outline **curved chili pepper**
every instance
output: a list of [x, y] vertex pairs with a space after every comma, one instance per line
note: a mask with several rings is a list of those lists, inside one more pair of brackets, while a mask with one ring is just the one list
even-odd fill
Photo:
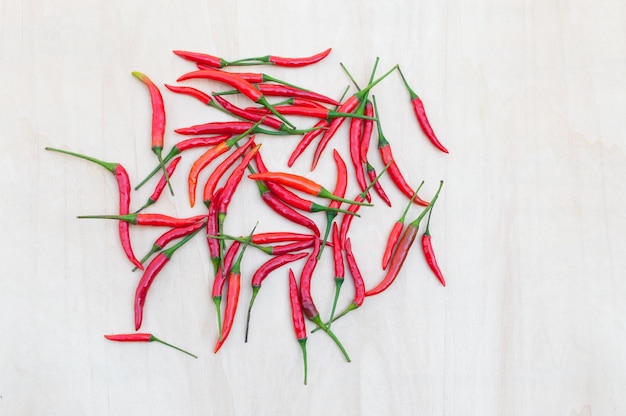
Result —
[[[144, 74], [135, 70], [132, 74], [133, 75], [148, 87], [152, 108], [152, 141], [151, 148], [157, 157], [160, 164], [162, 163], [162, 153], [164, 142], [165, 127], [166, 121], [166, 116], [163, 99], [160, 90], [152, 80]], [[163, 173], [171, 194], [174, 195], [173, 189], [170, 183], [168, 174], [164, 167], [162, 167]]]
[[[130, 211], [130, 189], [131, 191], [130, 180], [127, 171], [121, 164], [117, 163], [107, 162], [84, 155], [51, 147], [46, 147], [45, 150], [57, 152], [84, 159], [97, 164], [105, 168], [115, 176], [118, 187], [119, 201], [119, 215], [127, 215]], [[129, 260], [139, 269], [144, 270], [143, 266], [136, 257], [133, 251], [129, 231], [129, 224], [124, 221], [119, 221], [118, 226], [118, 232], [123, 250]]]
[[295, 130], [295, 126], [274, 109], [272, 105], [267, 100], [261, 91], [256, 87], [235, 74], [213, 69], [204, 69], [184, 74], [178, 78], [178, 82], [185, 80], [199, 78], [203, 78], [225, 83], [236, 89], [254, 102], [258, 103], [269, 109], [273, 114], [284, 122], [288, 126]]
[[160, 339], [149, 333], [134, 333], [130, 334], [118, 334], [104, 335], [105, 338], [112, 341], [123, 342], [157, 342], [182, 352], [193, 357], [197, 359], [198, 357], [195, 355], [178, 347], [164, 341]]
[[430, 219], [432, 212], [432, 205], [429, 214], [426, 229], [422, 237], [422, 247], [425, 258], [430, 268], [435, 275], [443, 286], [445, 287], [446, 285], [445, 279], [438, 265], [434, 251], [432, 245], [431, 236], [429, 231], [429, 227]]
[[381, 199], [390, 207], [392, 206], [391, 202], [379, 181], [373, 182], [374, 181], [377, 175], [374, 167], [368, 162], [366, 162], [366, 173], [368, 177], [373, 184], [373, 187]]
[[278, 268], [307, 256], [307, 252], [301, 252], [297, 253], [287, 253], [273, 257], [261, 265], [252, 276], [251, 284], [252, 288], [252, 294], [248, 308], [246, 321], [245, 338], [246, 343], [248, 339], [249, 327], [252, 307], [261, 287], [263, 281], [267, 278], [270, 273]]
[[168, 154], [158, 166], [154, 168], [152, 172], [138, 184], [135, 188], [136, 191], [142, 186], [167, 163], [176, 156], [186, 150], [199, 147], [213, 146], [225, 141], [233, 136], [229, 134], [222, 134], [224, 135], [219, 135], [207, 137], [198, 137], [185, 140], [178, 143], [172, 148]]
[[177, 86], [166, 84], [165, 85], [166, 88], [173, 92], [190, 96], [195, 98], [199, 101], [206, 105], [212, 105], [213, 101], [212, 97], [204, 92], [192, 87], [186, 86]]
[[[347, 187], [348, 178], [347, 169], [345, 162], [337, 151], [333, 148], [333, 155], [337, 171], [337, 177], [333, 194], [344, 198]], [[337, 215], [337, 211], [328, 211], [326, 214], [326, 226], [321, 248], [318, 257], [318, 261], [321, 256], [330, 232], [333, 221]], [[341, 202], [333, 200], [329, 204], [329, 208], [337, 209], [341, 206]], [[342, 210], [349, 215], [354, 215], [359, 216], [358, 213], [347, 210]]]
[[186, 218], [178, 218], [162, 214], [154, 213], [132, 213], [124, 215], [94, 215], [78, 216], [79, 219], [113, 219], [123, 221], [134, 225], [147, 226], [181, 227], [183, 227], [194, 224], [205, 219], [207, 215], [198, 215]]
[[183, 227], [173, 228], [162, 234], [155, 242], [150, 250], [140, 261], [143, 264], [153, 254], [159, 251], [164, 248], [167, 244], [176, 239], [184, 237], [196, 231], [205, 226], [205, 221], [197, 221], [199, 222]]
[[265, 173], [259, 173], [248, 175], [250, 179], [266, 181], [273, 181], [293, 188], [311, 195], [352, 204], [365, 205], [371, 206], [371, 204], [346, 199], [335, 195], [325, 188], [313, 181], [305, 177], [290, 173], [282, 172], [267, 172]]
[[300, 67], [313, 64], [318, 62], [325, 58], [331, 51], [331, 47], [326, 50], [308, 57], [292, 58], [282, 57], [271, 55], [262, 56], [260, 57], [240, 59], [229, 63], [231, 65], [250, 65], [267, 64], [288, 67]]
[[304, 366], [304, 384], [307, 385], [307, 362], [306, 343], [307, 339], [306, 326], [296, 280], [292, 269], [289, 269], [289, 295], [292, 314], [292, 321], [296, 338], [301, 347]]
[[[162, 175], [153, 192], [144, 205], [134, 213], [138, 213], [148, 207], [154, 204], [158, 200], [162, 193], [166, 185], [166, 175]], [[166, 169], [167, 177], [171, 177], [180, 161], [181, 157], [177, 157], [171, 162]]]
[[211, 203], [215, 189], [217, 186], [219, 181], [230, 167], [243, 155], [249, 150], [251, 146], [255, 145], [254, 139], [250, 138], [245, 144], [233, 152], [216, 167], [206, 181], [203, 191], [203, 200], [205, 205], [209, 207]]
[[210, 66], [216, 68], [221, 68], [230, 64], [223, 59], [215, 56], [203, 53], [186, 51], [178, 50], [174, 50], [173, 53], [187, 60], [191, 61], [195, 63], [199, 63]]
[[[377, 121], [378, 137], [378, 149], [382, 160], [386, 165], [389, 164], [389, 175], [397, 188], [409, 198], [417, 204], [424, 206], [429, 204], [423, 200], [418, 195], [413, 196], [413, 188], [411, 188], [402, 174], [394, 159], [391, 148], [389, 143], [383, 134], [380, 121]], [[379, 116], [378, 108], [377, 108], [375, 96], [372, 96], [375, 112]]]
[[[232, 328], [237, 308], [239, 298], [241, 282], [241, 261], [248, 244], [246, 243], [242, 248], [237, 259], [233, 264], [228, 274], [227, 296], [224, 314], [224, 320], [221, 333], [217, 343], [214, 349], [214, 353], [217, 353], [227, 338]], [[256, 226], [256, 224], [251, 233], [252, 235]], [[248, 237], [248, 242], [252, 238]]]
[[449, 153], [447, 149], [444, 147], [436, 136], [431, 126], [425, 111], [424, 104], [418, 95], [412, 90], [399, 67], [397, 67], [406, 88], [409, 93], [415, 115], [423, 132], [435, 147], [445, 153]]
[[[364, 88], [353, 95], [337, 109], [338, 112], [343, 113], [350, 113], [357, 108], [360, 103], [367, 95], [371, 89], [385, 78], [399, 66], [395, 65], [393, 68], [377, 79], [369, 84]], [[314, 154], [311, 170], [314, 170], [325, 147], [345, 120], [345, 118], [340, 117], [332, 120], [327, 130], [325, 130], [324, 134], [320, 140]]]
[[225, 284], [235, 256], [241, 245], [239, 241], [234, 241], [226, 252], [224, 259], [223, 264], [219, 266], [219, 258], [218, 261], [218, 268], [214, 278], [212, 289], [212, 299], [215, 305], [218, 324], [218, 332], [221, 338], [222, 330], [221, 307], [222, 293]]
[[[413, 203], [411, 198], [405, 208], [400, 218], [393, 225], [388, 237], [385, 249], [383, 254], [382, 261], [382, 269], [385, 270], [386, 269], [390, 259], [393, 251], [399, 238], [404, 226], [405, 217]], [[416, 195], [424, 184], [423, 180], [419, 187], [415, 190], [414, 195]]]
[[399, 240], [390, 262], [389, 267], [385, 276], [379, 284], [365, 293], [365, 296], [372, 296], [381, 293], [389, 287], [397, 277], [408, 254], [408, 252], [416, 237], [419, 227], [421, 221], [437, 199], [443, 184], [442, 180], [437, 192], [430, 203], [415, 220], [408, 225]]
[[347, 352], [337, 337], [322, 321], [311, 294], [311, 283], [313, 272], [317, 264], [317, 256], [319, 252], [320, 246], [319, 240], [315, 240], [314, 247], [305, 264], [301, 273], [300, 282], [300, 297], [304, 313], [310, 321], [314, 322], [319, 327], [327, 334], [328, 334], [339, 348], [344, 356], [347, 362], [351, 361]]
[[136, 290], [134, 303], [135, 323], [135, 330], [139, 330], [141, 326], [143, 315], [143, 311], [147, 294], [150, 287], [158, 274], [169, 261], [174, 252], [177, 250], [194, 236], [199, 230], [198, 230], [188, 235], [172, 247], [161, 252], [152, 260], [146, 268], [137, 286]]

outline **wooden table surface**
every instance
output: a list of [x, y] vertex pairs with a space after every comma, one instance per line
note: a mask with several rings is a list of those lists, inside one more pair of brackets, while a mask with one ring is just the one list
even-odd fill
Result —
[[[457, 1], [437, 2], [236, 1], [128, 2], [7, 0], [0, 6], [0, 188], [3, 192], [0, 297], [0, 415], [285, 415], [300, 414], [383, 415], [626, 415], [626, 238], [625, 201], [626, 5], [618, 1]], [[228, 58], [264, 55], [303, 56], [332, 47], [332, 53], [317, 65], [299, 69], [251, 67], [338, 98], [349, 82], [339, 64], [343, 63], [363, 87], [377, 56], [379, 75], [397, 63], [425, 102], [431, 122], [451, 154], [437, 152], [418, 130], [400, 77], [395, 73], [375, 87], [382, 125], [400, 167], [414, 187], [424, 179], [423, 197], [432, 198], [440, 179], [446, 181], [429, 227], [448, 285], [443, 289], [427, 268], [417, 243], [393, 286], [332, 326], [353, 359], [348, 365], [328, 337], [316, 333], [308, 338], [309, 385], [303, 386], [301, 355], [290, 324], [286, 268], [268, 277], [255, 303], [248, 343], [242, 342], [250, 276], [266, 257], [251, 248], [244, 258], [241, 300], [232, 334], [218, 354], [212, 352], [217, 335], [216, 317], [209, 291], [213, 276], [204, 238], [196, 238], [178, 251], [151, 288], [142, 329], [200, 355], [196, 360], [160, 345], [130, 345], [105, 341], [102, 334], [133, 331], [133, 297], [139, 274], [132, 273], [120, 247], [115, 221], [77, 220], [76, 215], [117, 212], [117, 190], [113, 176], [93, 164], [43, 150], [48, 145], [124, 164], [134, 184], [157, 163], [150, 149], [150, 106], [146, 89], [130, 72], [145, 72], [161, 87], [194, 67], [171, 53], [176, 49], [200, 51]], [[368, 288], [381, 279], [380, 256], [388, 231], [405, 206], [405, 199], [386, 176], [381, 179], [394, 204], [390, 209], [378, 199], [354, 221], [349, 235]], [[226, 224], [229, 233], [246, 235], [258, 221], [258, 231], [301, 231], [262, 206], [253, 182], [245, 179], [233, 201]], [[162, 88], [168, 115], [165, 149], [182, 138], [172, 129], [224, 118], [220, 113]], [[347, 127], [342, 127], [312, 173], [310, 148], [290, 170], [334, 187], [332, 147], [346, 158], [351, 175], [347, 195], [358, 194], [348, 154]], [[185, 156], [173, 181], [176, 196], [165, 195], [151, 210], [181, 217], [205, 212], [186, 201], [186, 171], [200, 151]], [[323, 254], [312, 287], [322, 317], [328, 317], [334, 289], [331, 250]], [[271, 170], [281, 170], [298, 139], [258, 135], [264, 157]], [[133, 244], [138, 255], [148, 249], [160, 230], [132, 227]], [[354, 290], [347, 278], [338, 306], [348, 305]], [[149, 196], [153, 182], [132, 195], [134, 207]], [[379, 169], [382, 165], [372, 143], [369, 155]], [[187, 83], [218, 90], [220, 84]], [[415, 206], [407, 216], [415, 219], [420, 210]], [[311, 217], [323, 227], [323, 213]]]

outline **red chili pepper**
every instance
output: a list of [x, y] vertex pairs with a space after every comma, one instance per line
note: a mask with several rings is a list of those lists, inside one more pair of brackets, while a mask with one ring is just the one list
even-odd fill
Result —
[[[80, 154], [50, 147], [46, 147], [45, 150], [57, 152], [84, 159], [97, 164], [105, 168], [115, 176], [118, 185], [119, 201], [119, 215], [125, 215], [130, 213], [130, 191], [131, 189], [129, 176], [125, 168], [120, 163], [105, 162], [101, 160]], [[119, 221], [118, 225], [118, 229], [121, 245], [128, 259], [139, 269], [143, 271], [143, 266], [135, 256], [132, 248], [129, 231], [129, 224], [124, 221]]]
[[172, 241], [176, 239], [184, 237], [196, 231], [205, 226], [205, 221], [199, 221], [195, 223], [185, 227], [181, 227], [173, 228], [164, 233], [157, 239], [148, 253], [139, 261], [143, 264], [153, 254], [159, 251]]
[[113, 219], [123, 221], [134, 225], [147, 226], [180, 227], [185, 227], [205, 220], [206, 215], [198, 215], [186, 218], [177, 218], [162, 214], [154, 213], [131, 213], [124, 215], [94, 215], [78, 216], [79, 219]]
[[[154, 82], [144, 74], [135, 70], [132, 74], [133, 75], [148, 87], [152, 108], [152, 142], [151, 146], [152, 150], [157, 156], [159, 163], [162, 163], [162, 152], [164, 144], [164, 139], [166, 120], [166, 116], [163, 98], [160, 91]], [[163, 168], [163, 172], [166, 181], [172, 195], [175, 195], [169, 181], [169, 177], [164, 166]]]
[[215, 189], [217, 186], [219, 181], [230, 167], [255, 144], [254, 139], [250, 138], [245, 144], [233, 152], [216, 167], [211, 174], [205, 184], [203, 192], [203, 200], [205, 205], [209, 207], [211, 203]]
[[143, 311], [147, 294], [154, 280], [158, 274], [169, 261], [174, 252], [192, 238], [198, 231], [198, 230], [188, 235], [174, 246], [159, 253], [149, 264], [146, 268], [137, 286], [136, 290], [134, 303], [135, 323], [135, 330], [139, 330], [141, 326], [143, 317]]
[[[333, 155], [337, 170], [337, 177], [333, 194], [343, 198], [346, 192], [348, 179], [347, 168], [345, 162], [337, 151], [333, 148]], [[331, 226], [334, 220], [337, 215], [337, 211], [328, 211], [326, 214], [326, 226], [321, 248], [318, 257], [318, 261], [321, 256], [330, 232]], [[337, 209], [341, 206], [341, 202], [332, 200], [329, 204], [329, 208]], [[343, 212], [349, 215], [359, 215], [354, 212], [347, 210], [343, 210]]]
[[376, 286], [365, 293], [365, 296], [372, 296], [380, 293], [387, 289], [393, 282], [399, 273], [404, 262], [408, 254], [408, 252], [416, 237], [419, 227], [421, 221], [425, 215], [430, 209], [438, 197], [440, 191], [444, 181], [441, 181], [437, 192], [430, 203], [417, 218], [408, 225], [402, 235], [393, 254], [386, 274], [382, 281]]
[[[394, 224], [390, 232], [388, 237], [386, 247], [382, 259], [382, 269], [385, 270], [388, 264], [404, 226], [405, 217], [413, 203], [411, 199], [404, 210], [401, 216]], [[424, 183], [424, 180], [420, 185], [413, 194], [416, 195]]]
[[[378, 149], [382, 160], [386, 165], [389, 164], [389, 175], [399, 190], [416, 203], [423, 206], [427, 206], [429, 204], [413, 193], [413, 188], [411, 188], [402, 174], [394, 159], [391, 148], [389, 143], [383, 134], [380, 121], [377, 121], [378, 137]], [[379, 115], [375, 97], [373, 95], [373, 101], [376, 114]]]
[[[397, 68], [397, 64], [393, 68], [358, 92], [353, 95], [337, 109], [338, 112], [343, 113], [350, 113], [357, 108], [359, 104], [367, 95], [371, 89]], [[329, 126], [320, 140], [314, 154], [311, 170], [314, 170], [325, 147], [345, 120], [345, 118], [340, 117], [333, 119]]]
[[243, 121], [237, 122], [230, 121], [226, 122], [211, 122], [173, 130], [179, 134], [185, 135], [208, 134], [239, 134], [253, 128], [252, 133], [271, 135], [281, 135], [302, 134], [307, 133], [311, 130], [300, 130], [278, 131], [268, 130], [258, 127], [252, 122]]
[[236, 116], [244, 119], [249, 121], [256, 122], [263, 120], [261, 123], [277, 130], [287, 131], [291, 130], [281, 121], [271, 117], [267, 117], [264, 113], [263, 115], [248, 111], [237, 106], [236, 106], [220, 96], [216, 95], [214, 100], [219, 103], [222, 107], [224, 109]]
[[[224, 315], [224, 320], [220, 336], [214, 350], [216, 354], [227, 338], [232, 328], [237, 308], [239, 297], [241, 282], [241, 261], [247, 246], [247, 242], [241, 249], [238, 257], [231, 267], [228, 275], [227, 292], [227, 296]], [[252, 235], [256, 226], [256, 224], [251, 233]], [[248, 242], [251, 238], [249, 236]]]
[[313, 272], [317, 264], [317, 257], [320, 247], [319, 240], [315, 240], [314, 247], [305, 264], [301, 273], [300, 282], [300, 297], [303, 311], [309, 320], [313, 322], [331, 337], [331, 338], [339, 348], [348, 362], [351, 361], [344, 347], [336, 336], [322, 321], [311, 294], [311, 283]]
[[[363, 120], [355, 118], [351, 120], [349, 131], [349, 148], [351, 159], [356, 175], [357, 182], [362, 192], [367, 186], [364, 169], [360, 154], [360, 149], [363, 124]], [[356, 111], [357, 115], [360, 112], [364, 112], [365, 101], [362, 101]], [[371, 202], [371, 197], [367, 193], [366, 199]]]
[[390, 207], [392, 206], [391, 202], [379, 181], [373, 182], [377, 175], [375, 170], [373, 166], [368, 162], [366, 162], [366, 173], [368, 177], [373, 184], [373, 188], [385, 203]]
[[431, 126], [425, 111], [423, 103], [419, 96], [412, 90], [399, 67], [398, 70], [410, 96], [415, 114], [421, 129], [434, 146], [443, 152], [448, 153], [448, 151], [441, 143], [436, 136]]
[[[287, 82], [276, 78], [264, 73], [240, 72], [235, 72], [231, 73], [239, 77], [252, 84], [258, 84], [268, 82], [272, 82], [288, 86], [299, 89], [305, 91], [310, 91], [306, 89]], [[202, 70], [205, 69], [213, 69], [215, 68], [202, 64], [198, 64], [198, 69]]]
[[187, 60], [191, 61], [195, 63], [199, 63], [210, 66], [216, 68], [221, 68], [230, 64], [223, 59], [215, 56], [202, 53], [177, 50], [172, 51], [177, 55]]
[[[329, 120], [340, 117], [359, 119], [371, 118], [363, 114], [353, 113], [343, 113], [323, 107], [300, 106], [294, 105], [280, 105], [273, 108], [282, 115], [292, 115], [310, 117]], [[251, 109], [248, 111], [261, 115], [265, 115], [269, 113], [269, 110], [263, 109]]]
[[[162, 193], [165, 187], [167, 182], [166, 175], [162, 175], [153, 192], [144, 205], [134, 213], [138, 213], [148, 207], [154, 204], [158, 200]], [[173, 159], [166, 169], [167, 177], [171, 177], [180, 161], [181, 157]]]
[[[304, 98], [331, 105], [340, 105], [341, 103], [332, 98], [319, 93], [303, 90], [296, 88], [283, 85], [271, 84], [258, 84], [257, 87], [265, 96], [298, 98]], [[219, 93], [221, 95], [232, 94], [230, 92]]]
[[264, 233], [258, 233], [252, 236], [252, 242], [258, 244], [265, 244], [278, 242], [293, 241], [306, 241], [310, 240], [315, 237], [309, 234], [289, 232], [266, 232]]
[[225, 284], [234, 259], [241, 245], [241, 243], [237, 241], [233, 241], [233, 242], [225, 254], [223, 264], [219, 266], [219, 257], [218, 260], [218, 268], [214, 278], [212, 289], [212, 299], [215, 305], [218, 323], [218, 332], [221, 338], [222, 330], [221, 307], [222, 293]]
[[236, 65], [248, 65], [267, 64], [288, 67], [300, 67], [313, 64], [318, 62], [325, 58], [331, 51], [331, 47], [326, 50], [308, 57], [291, 58], [269, 55], [252, 58], [246, 58], [230, 62], [229, 65], [235, 66]]
[[204, 69], [185, 74], [178, 78], [178, 82], [185, 80], [199, 78], [203, 78], [225, 83], [236, 89], [254, 102], [258, 103], [269, 109], [272, 113], [284, 122], [288, 126], [293, 129], [296, 127], [280, 114], [274, 110], [273, 106], [269, 103], [262, 92], [256, 87], [235, 74], [211, 69]]
[[245, 342], [248, 340], [249, 326], [252, 307], [260, 289], [263, 281], [267, 278], [270, 273], [278, 268], [307, 256], [307, 252], [301, 252], [297, 253], [287, 253], [273, 257], [260, 266], [253, 275], [251, 280], [252, 294], [248, 308], [246, 321]]
[[195, 98], [201, 102], [206, 105], [211, 105], [213, 101], [212, 97], [204, 92], [192, 87], [184, 86], [177, 86], [165, 84], [166, 88], [173, 92], [190, 96]]
[[371, 204], [345, 199], [333, 194], [325, 188], [310, 179], [294, 174], [283, 172], [268, 172], [264, 173], [259, 173], [248, 175], [250, 179], [266, 181], [273, 181], [309, 194], [320, 197], [352, 204], [356, 203], [360, 205], [367, 205], [371, 206]]
[[293, 271], [289, 268], [289, 294], [292, 313], [292, 321], [296, 338], [301, 347], [304, 366], [304, 384], [307, 385], [307, 357], [306, 348], [307, 334], [305, 321], [297, 285]]
[[433, 205], [431, 205], [427, 222], [426, 229], [422, 237], [422, 247], [425, 258], [430, 268], [435, 275], [443, 286], [445, 287], [446, 285], [445, 279], [438, 265], [434, 251], [432, 245], [431, 236], [429, 230], [430, 219], [432, 212]]
[[335, 287], [335, 293], [330, 316], [327, 326], [330, 329], [335, 313], [337, 303], [341, 288], [344, 281], [344, 265], [342, 251], [337, 224], [333, 223], [333, 254], [335, 277], [334, 275]]
[[[363, 127], [360, 144], [360, 157], [362, 163], [367, 164], [368, 159], [367, 154], [369, 147], [373, 130], [374, 120], [364, 120]], [[365, 102], [364, 114], [369, 117], [375, 118], [375, 116], [372, 102], [368, 98]]]
[[[288, 254], [312, 247], [314, 243], [315, 236], [309, 236], [309, 238], [305, 240], [296, 241], [288, 244], [269, 246], [258, 244], [251, 242], [248, 244], [260, 250], [269, 255], [277, 255]], [[222, 234], [209, 236], [207, 237], [219, 240], [232, 240], [242, 242], [248, 241], [244, 238], [232, 236], [227, 234], [221, 233]]]
[[219, 200], [223, 191], [223, 187], [215, 191], [213, 197], [213, 203], [209, 205], [207, 216], [207, 228], [206, 226], [207, 243], [214, 270], [214, 275], [216, 275], [221, 262], [220, 251], [220, 242], [217, 240], [208, 236], [218, 235], [219, 231], [218, 226], [217, 205], [215, 202]]
[[178, 347], [168, 343], [160, 339], [149, 333], [133, 333], [131, 334], [121, 334], [103, 335], [106, 339], [119, 342], [157, 342], [182, 352], [193, 357], [197, 359], [198, 357], [195, 355]]

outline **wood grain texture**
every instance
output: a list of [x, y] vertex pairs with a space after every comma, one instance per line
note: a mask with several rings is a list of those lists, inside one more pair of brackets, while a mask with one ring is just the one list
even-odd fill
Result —
[[[625, 146], [626, 5], [617, 1], [474, 1], [468, 2], [257, 1], [109, 2], [63, 0], [52, 2], [25, 0], [0, 4], [0, 189], [4, 190], [0, 317], [0, 414], [288, 415], [292, 414], [555, 415], [625, 414], [626, 281]], [[441, 288], [415, 247], [393, 287], [332, 326], [353, 358], [347, 365], [330, 339], [319, 334], [309, 337], [309, 386], [302, 386], [300, 349], [291, 332], [286, 271], [268, 278], [256, 301], [249, 343], [243, 343], [244, 320], [236, 320], [230, 338], [217, 356], [211, 352], [218, 332], [209, 291], [211, 268], [201, 239], [180, 250], [150, 290], [144, 328], [201, 356], [197, 361], [159, 345], [120, 345], [104, 341], [104, 333], [132, 331], [132, 296], [137, 279], [120, 250], [113, 222], [77, 220], [76, 215], [115, 212], [116, 185], [108, 173], [85, 162], [43, 151], [49, 145], [123, 163], [135, 182], [155, 165], [149, 146], [150, 110], [144, 88], [130, 73], [138, 69], [160, 84], [171, 83], [190, 66], [170, 52], [175, 49], [196, 50], [231, 58], [267, 54], [308, 55], [330, 47], [334, 51], [318, 66], [296, 70], [263, 68], [277, 76], [337, 97], [349, 82], [338, 65], [341, 61], [364, 84], [376, 56], [380, 57], [379, 73], [397, 63], [424, 102], [433, 125], [451, 155], [440, 155], [420, 134], [397, 73], [375, 89], [384, 129], [402, 169], [415, 185], [425, 179], [424, 196], [433, 196], [440, 178], [446, 181], [431, 224], [431, 234], [449, 286]], [[388, 229], [401, 213], [405, 201], [385, 177], [382, 181], [395, 206], [367, 209], [351, 231], [354, 251], [369, 288], [381, 278], [380, 259]], [[228, 226], [231, 233], [244, 234], [259, 220], [260, 232], [287, 226], [266, 209], [248, 210], [259, 203], [252, 184], [246, 183], [233, 200]], [[178, 139], [171, 129], [223, 117], [164, 90], [168, 120], [166, 147]], [[330, 261], [317, 271], [313, 289], [323, 315], [329, 312], [334, 286]], [[289, 155], [284, 142], [263, 138], [263, 154], [269, 168], [284, 166]], [[332, 185], [334, 168], [330, 148], [311, 177]], [[159, 210], [180, 216], [198, 213], [170, 197], [160, 203]], [[192, 157], [182, 161], [172, 183], [181, 196]], [[158, 232], [135, 233], [132, 240], [140, 254], [151, 245]], [[312, 152], [306, 152], [294, 166], [294, 172], [307, 175]], [[264, 259], [255, 252], [241, 270], [249, 275]], [[151, 191], [143, 188], [132, 200], [137, 207]], [[246, 305], [251, 292], [244, 277], [241, 303]], [[350, 301], [351, 288], [345, 284], [340, 307]], [[330, 145], [347, 154], [347, 143], [337, 140]], [[354, 180], [346, 194], [357, 195]]]

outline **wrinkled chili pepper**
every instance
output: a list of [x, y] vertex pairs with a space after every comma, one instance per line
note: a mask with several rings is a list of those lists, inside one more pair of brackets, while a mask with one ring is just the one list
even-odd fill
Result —
[[307, 355], [306, 348], [307, 334], [303, 311], [296, 280], [292, 269], [289, 269], [289, 295], [292, 314], [292, 321], [296, 338], [301, 347], [303, 359], [304, 371], [304, 384], [307, 385]]
[[315, 196], [352, 204], [364, 205], [371, 206], [371, 204], [347, 199], [335, 195], [322, 186], [307, 178], [299, 175], [285, 172], [268, 172], [264, 173], [259, 173], [248, 175], [249, 178], [254, 180], [273, 181], [295, 189]]
[[184, 227], [205, 220], [206, 215], [197, 215], [192, 217], [182, 218], [178, 218], [162, 214], [154, 213], [132, 213], [124, 215], [90, 215], [78, 216], [79, 219], [111, 219], [123, 221], [134, 225], [147, 226], [180, 227]]
[[[237, 308], [239, 298], [241, 283], [241, 262], [244, 253], [247, 247], [247, 243], [241, 248], [241, 250], [238, 257], [230, 269], [228, 273], [227, 292], [227, 296], [224, 314], [224, 320], [221, 333], [217, 343], [214, 349], [214, 353], [217, 353], [227, 338], [232, 328]], [[256, 226], [255, 224], [248, 241], [249, 242]]]
[[267, 278], [270, 273], [278, 268], [295, 261], [307, 256], [307, 252], [301, 252], [297, 253], [288, 253], [276, 256], [271, 258], [260, 266], [253, 275], [251, 281], [252, 293], [247, 313], [245, 335], [245, 343], [248, 339], [249, 327], [252, 307], [261, 287], [263, 281]]
[[[385, 249], [383, 254], [382, 261], [382, 269], [385, 270], [391, 258], [392, 253], [401, 234], [404, 226], [405, 217], [409, 209], [413, 204], [412, 199], [410, 199], [400, 218], [393, 225], [388, 237]], [[424, 180], [420, 185], [413, 194], [416, 195], [424, 184]]]
[[424, 104], [418, 95], [412, 90], [399, 67], [398, 66], [398, 71], [400, 74], [406, 88], [409, 93], [415, 115], [422, 130], [432, 144], [444, 153], [448, 153], [448, 151], [441, 143], [436, 136], [431, 126], [425, 111]]
[[146, 268], [137, 286], [136, 290], [134, 303], [135, 325], [135, 330], [139, 330], [141, 326], [143, 317], [143, 311], [147, 294], [154, 280], [158, 274], [169, 261], [176, 250], [177, 250], [193, 237], [199, 230], [196, 231], [188, 235], [175, 245], [159, 253], [149, 264]]
[[331, 48], [328, 49], [308, 57], [299, 57], [295, 58], [283, 57], [272, 55], [268, 55], [252, 58], [245, 58], [230, 62], [230, 65], [252, 65], [265, 64], [288, 67], [300, 67], [310, 65], [318, 62], [325, 58], [331, 52]]
[[437, 199], [443, 184], [442, 180], [437, 192], [429, 204], [415, 220], [408, 224], [398, 242], [395, 250], [392, 255], [390, 262], [389, 267], [385, 276], [378, 285], [366, 292], [364, 296], [372, 296], [381, 293], [389, 287], [397, 277], [408, 254], [408, 252], [416, 237], [419, 227], [421, 221]]
[[[383, 134], [380, 121], [377, 121], [378, 139], [378, 149], [382, 160], [386, 165], [389, 164], [389, 175], [397, 188], [409, 198], [417, 204], [424, 206], [429, 204], [423, 200], [418, 196], [413, 194], [413, 190], [407, 182], [396, 163], [389, 143]], [[378, 108], [377, 108], [375, 96], [373, 96], [373, 102], [376, 115], [379, 116]]]
[[443, 275], [437, 262], [435, 254], [432, 245], [431, 236], [429, 230], [430, 219], [433, 211], [433, 207], [432, 204], [430, 209], [427, 222], [426, 229], [422, 237], [422, 247], [425, 258], [431, 270], [435, 275], [443, 286], [445, 287], [446, 285], [445, 279]]
[[199, 358], [195, 355], [178, 347], [164, 341], [156, 337], [152, 334], [148, 333], [133, 333], [131, 334], [118, 334], [104, 335], [105, 338], [112, 341], [123, 342], [157, 342], [182, 352], [193, 357], [194, 358]]
[[[166, 185], [167, 181], [166, 175], [162, 175], [153, 192], [144, 205], [134, 213], [138, 213], [148, 207], [154, 204], [158, 200], [162, 193]], [[176, 158], [167, 166], [166, 171], [168, 178], [172, 176], [177, 166], [181, 159], [181, 157]]]
[[[57, 152], [84, 159], [97, 164], [105, 168], [115, 176], [118, 187], [119, 201], [119, 215], [127, 215], [130, 211], [130, 193], [131, 189], [129, 176], [125, 168], [120, 163], [105, 162], [101, 160], [84, 155], [51, 147], [46, 147], [45, 150]], [[143, 266], [136, 257], [133, 251], [129, 231], [129, 224], [124, 221], [118, 221], [118, 230], [121, 244], [124, 252], [129, 260], [139, 269], [144, 270]]]
[[[160, 164], [162, 163], [162, 152], [164, 144], [164, 139], [166, 120], [166, 116], [163, 98], [160, 91], [151, 79], [141, 72], [135, 71], [131, 73], [134, 76], [147, 86], [151, 100], [152, 110], [152, 133], [151, 131], [152, 141], [151, 148], [157, 157]], [[170, 183], [168, 174], [164, 166], [162, 170], [169, 188], [172, 195], [174, 195], [173, 189]]]

